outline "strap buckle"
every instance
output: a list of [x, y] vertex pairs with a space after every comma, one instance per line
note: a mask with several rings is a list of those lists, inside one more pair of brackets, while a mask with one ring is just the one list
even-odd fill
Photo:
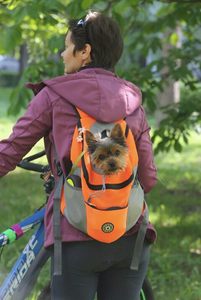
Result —
[[57, 176], [59, 176], [60, 177], [63, 173], [59, 160], [56, 164], [57, 170]]

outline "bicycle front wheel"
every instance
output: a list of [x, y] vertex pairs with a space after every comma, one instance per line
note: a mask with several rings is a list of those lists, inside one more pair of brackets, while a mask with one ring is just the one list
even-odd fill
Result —
[[148, 279], [145, 277], [142, 288], [140, 296], [140, 299], [138, 300], [155, 300], [154, 294], [150, 283]]

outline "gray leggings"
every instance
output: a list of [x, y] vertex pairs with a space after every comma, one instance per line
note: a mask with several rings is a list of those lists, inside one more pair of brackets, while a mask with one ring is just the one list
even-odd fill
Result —
[[[139, 269], [138, 271], [130, 270], [130, 266], [137, 234], [123, 237], [110, 244], [107, 244], [96, 241], [74, 242], [63, 243], [62, 248], [62, 275], [53, 278], [51, 288], [51, 300], [94, 300], [96, 292], [98, 300], [120, 300], [124, 299], [129, 300], [139, 300], [141, 287], [145, 276], [149, 260], [150, 252], [149, 242], [145, 239], [142, 252]], [[53, 273], [53, 265], [54, 259], [52, 250], [51, 269], [51, 276]]]

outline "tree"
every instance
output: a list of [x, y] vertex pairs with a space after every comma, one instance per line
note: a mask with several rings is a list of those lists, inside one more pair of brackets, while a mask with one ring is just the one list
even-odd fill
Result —
[[190, 4], [195, 3], [201, 2], [200, 0], [155, 0], [158, 1], [165, 3], [171, 3], [175, 2], [184, 4], [187, 3], [192, 3]]
[[27, 43], [25, 42], [24, 44], [20, 45], [20, 56], [19, 60], [20, 62], [19, 77], [19, 81], [23, 73], [26, 69], [28, 64], [28, 56], [27, 47]]
[[[179, 81], [175, 81], [172, 76], [171, 74], [169, 77], [167, 77], [163, 85], [163, 91], [159, 91], [157, 96], [158, 100], [156, 114], [156, 126], [159, 127], [161, 121], [167, 117], [167, 116], [161, 108], [167, 106], [171, 106], [180, 101], [180, 86]], [[181, 48], [181, 28], [178, 24], [176, 31], [178, 38], [176, 45], [171, 44], [173, 43], [168, 42], [164, 42], [161, 53], [162, 57], [165, 58], [169, 55], [169, 50], [173, 49], [175, 46], [179, 48]], [[163, 40], [166, 40], [168, 36], [169, 36], [173, 33], [175, 33], [171, 30], [167, 30], [163, 35]], [[161, 71], [161, 76], [165, 76], [168, 71], [168, 69], [166, 65]], [[178, 66], [180, 65], [180, 61], [178, 58], [177, 61]]]
[[[164, 1], [144, 0], [109, 0], [105, 1], [91, 0], [43, 0], [39, 1], [27, 0], [5, 0], [0, 8], [0, 51], [5, 54], [26, 42], [29, 54], [29, 67], [23, 72], [20, 82], [11, 95], [11, 105], [8, 113], [18, 113], [21, 106], [26, 106], [31, 97], [24, 87], [25, 81], [39, 81], [45, 78], [61, 75], [64, 67], [56, 60], [52, 59], [53, 55], [59, 53], [63, 47], [64, 36], [67, 28], [66, 21], [67, 13], [70, 18], [81, 18], [89, 7], [97, 9], [113, 17], [120, 24], [125, 40], [125, 49], [124, 54], [116, 70], [117, 74], [139, 86], [143, 94], [144, 103], [148, 110], [154, 112], [157, 106], [156, 96], [159, 90], [163, 93], [164, 85], [168, 78], [172, 77], [174, 81], [181, 81], [186, 88], [193, 90], [199, 90], [198, 80], [193, 75], [193, 70], [189, 70], [189, 62], [201, 65], [200, 54], [200, 12], [201, 6], [200, 1], [192, 1], [168, 0]], [[183, 101], [173, 107], [162, 108], [167, 118], [160, 123], [160, 127], [155, 130], [152, 140], [160, 139], [155, 151], [168, 151], [173, 145], [176, 151], [182, 150], [178, 136], [183, 136], [184, 140], [188, 142], [188, 131], [191, 126], [200, 123], [200, 111], [195, 107], [200, 107], [200, 100], [196, 98], [196, 105], [192, 105], [194, 111]], [[160, 53], [163, 46], [163, 36], [165, 32], [171, 32], [166, 39], [167, 43], [175, 45], [178, 39], [176, 30], [178, 22], [181, 24], [184, 40], [181, 48], [172, 47], [164, 58]], [[151, 52], [155, 55], [155, 59], [144, 68], [144, 62]], [[184, 114], [189, 121], [181, 125], [177, 123]], [[177, 126], [173, 126], [171, 119], [173, 108]], [[159, 76], [164, 68], [163, 76]], [[180, 66], [176, 64], [180, 59]], [[197, 112], [196, 117], [191, 116]]]

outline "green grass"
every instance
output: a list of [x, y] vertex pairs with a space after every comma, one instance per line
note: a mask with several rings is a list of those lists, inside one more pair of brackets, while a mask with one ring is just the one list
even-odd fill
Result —
[[[183, 151], [181, 154], [171, 151], [168, 154], [164, 153], [158, 154], [155, 158], [155, 163], [159, 170], [158, 177], [160, 179], [155, 188], [151, 191], [147, 197], [147, 201], [150, 213], [150, 219], [157, 230], [158, 236], [156, 244], [151, 247], [151, 258], [148, 271], [148, 275], [154, 289], [156, 300], [201, 300], [201, 280], [200, 276], [201, 270], [201, 188], [200, 180], [201, 176], [201, 138], [193, 131], [188, 145], [183, 145]], [[1, 202], [0, 219], [0, 232], [4, 230], [26, 217], [44, 202], [43, 183], [36, 174], [17, 169], [0, 180]], [[19, 255], [30, 236], [28, 232], [22, 239], [8, 246], [4, 251], [0, 266], [0, 283], [1, 283]], [[2, 120], [7, 120], [7, 124], [4, 128], [4, 136], [9, 133], [14, 122], [14, 118], [5, 118], [5, 113], [1, 109], [0, 120], [0, 126], [2, 126]], [[49, 280], [49, 266], [46, 267], [39, 279], [35, 292], [35, 296], [40, 289], [43, 283]], [[43, 147], [41, 141], [32, 152], [36, 152]], [[35, 300], [34, 295], [29, 298]]]
[[201, 223], [200, 218], [201, 208], [200, 197], [201, 199], [200, 170], [201, 154], [200, 150], [201, 146], [201, 138], [193, 132], [189, 141], [189, 145], [184, 145], [182, 154], [172, 151], [167, 154], [163, 153], [156, 156], [155, 162], [159, 170], [158, 178], [164, 183], [159, 182], [149, 195], [147, 201], [151, 212], [150, 217], [158, 233], [158, 238], [156, 243], [152, 248], [151, 258], [148, 275], [151, 279], [157, 299], [201, 300], [201, 281], [200, 277], [201, 267], [201, 238], [200, 229]]

